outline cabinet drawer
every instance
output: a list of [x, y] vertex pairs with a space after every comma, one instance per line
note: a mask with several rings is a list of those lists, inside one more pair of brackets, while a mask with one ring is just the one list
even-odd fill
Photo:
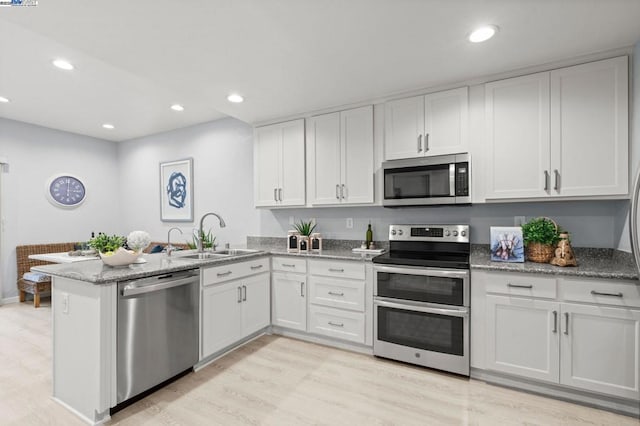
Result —
[[365, 280], [365, 271], [364, 262], [356, 261], [351, 262], [347, 261], [323, 260], [310, 260], [309, 263], [310, 273], [313, 275], [327, 276], [341, 278], [358, 279]]
[[226, 264], [219, 266], [204, 268], [202, 270], [202, 280], [203, 286], [206, 286], [244, 277], [258, 273], [265, 272], [269, 272], [269, 257], [265, 257], [249, 261]]
[[573, 301], [612, 305], [619, 306], [640, 307], [640, 287], [637, 283], [631, 282], [604, 280], [577, 278], [562, 278], [559, 283], [560, 294], [564, 301]]
[[275, 271], [296, 272], [299, 273], [306, 273], [307, 269], [306, 260], [302, 258], [288, 257], [272, 257], [272, 269]]
[[[501, 294], [546, 298], [555, 299], [557, 294], [556, 278], [550, 277], [537, 276], [526, 274], [509, 274], [497, 273], [492, 274], [485, 287], [487, 293], [496, 293]], [[472, 286], [473, 284], [473, 274], [472, 276]]]
[[365, 325], [365, 319], [363, 313], [344, 311], [336, 309], [310, 305], [309, 310], [310, 317], [309, 322], [309, 328], [310, 332], [336, 338], [364, 344], [365, 339], [364, 335]]
[[327, 277], [312, 276], [310, 279], [310, 302], [319, 305], [341, 308], [355, 311], [364, 312], [364, 303], [365, 299], [364, 292], [364, 281], [343, 280]]

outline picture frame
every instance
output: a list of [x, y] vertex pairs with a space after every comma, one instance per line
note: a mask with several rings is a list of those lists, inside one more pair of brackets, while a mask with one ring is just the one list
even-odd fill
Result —
[[193, 222], [193, 201], [194, 197], [193, 172], [193, 157], [174, 161], [161, 162], [159, 166], [160, 172], [160, 209], [161, 221], [166, 222]]
[[490, 241], [491, 261], [523, 263], [525, 259], [523, 236], [521, 227], [490, 227]]

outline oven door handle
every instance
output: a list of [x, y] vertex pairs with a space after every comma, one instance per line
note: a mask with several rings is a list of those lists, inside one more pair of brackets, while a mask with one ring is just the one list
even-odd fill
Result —
[[380, 300], [374, 300], [374, 305], [405, 310], [416, 311], [426, 313], [430, 313], [464, 318], [470, 316], [467, 308], [460, 310], [454, 309], [438, 308], [419, 306], [412, 304], [398, 303]]
[[391, 266], [382, 266], [374, 265], [374, 271], [378, 272], [395, 273], [411, 275], [432, 276], [436, 277], [457, 278], [465, 279], [469, 277], [469, 270], [441, 270], [425, 268], [407, 268]]

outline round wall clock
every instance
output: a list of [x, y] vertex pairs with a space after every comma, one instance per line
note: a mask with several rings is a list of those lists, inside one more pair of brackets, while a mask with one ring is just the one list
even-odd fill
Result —
[[58, 174], [51, 177], [47, 182], [46, 191], [47, 197], [51, 203], [59, 207], [68, 208], [73, 208], [78, 206], [86, 199], [86, 187], [79, 177], [69, 174]]

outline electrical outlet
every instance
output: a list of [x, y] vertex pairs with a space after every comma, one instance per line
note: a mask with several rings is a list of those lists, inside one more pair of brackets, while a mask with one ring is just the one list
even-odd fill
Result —
[[68, 314], [69, 312], [69, 294], [65, 293], [63, 293], [62, 296], [62, 310], [63, 314]]
[[526, 223], [526, 217], [524, 216], [514, 216], [514, 226], [520, 226]]
[[289, 216], [289, 225], [294, 225], [295, 223], [295, 217], [293, 216]]
[[347, 218], [346, 221], [346, 228], [349, 229], [353, 229], [353, 218]]

